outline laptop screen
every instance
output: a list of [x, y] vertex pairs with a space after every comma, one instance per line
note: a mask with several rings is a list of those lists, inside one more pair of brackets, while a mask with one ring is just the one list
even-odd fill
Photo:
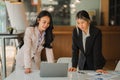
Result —
[[40, 66], [40, 76], [43, 77], [67, 77], [68, 73], [68, 63], [46, 63], [42, 62]]

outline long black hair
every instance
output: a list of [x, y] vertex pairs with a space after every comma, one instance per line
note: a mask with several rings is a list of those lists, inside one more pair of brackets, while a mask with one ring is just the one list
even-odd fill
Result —
[[53, 27], [53, 23], [51, 14], [47, 11], [43, 10], [45, 11], [41, 11], [38, 15], [35, 22], [32, 26], [34, 27], [38, 27], [39, 23], [38, 24], [38, 19], [43, 18], [41, 17], [48, 16], [50, 19], [50, 25], [49, 26], [45, 31], [46, 35], [45, 33], [45, 44], [44, 42], [43, 46], [48, 48], [52, 48], [51, 43], [53, 40], [53, 31], [52, 33]]
[[76, 18], [79, 19], [83, 19], [87, 21], [90, 20], [90, 17], [87, 11], [83, 10], [79, 11], [76, 15]]
[[90, 25], [92, 26], [96, 26], [96, 23], [92, 21], [91, 20], [89, 15], [87, 11], [83, 10], [79, 11], [76, 15], [76, 19], [82, 19], [86, 21], [90, 21]]

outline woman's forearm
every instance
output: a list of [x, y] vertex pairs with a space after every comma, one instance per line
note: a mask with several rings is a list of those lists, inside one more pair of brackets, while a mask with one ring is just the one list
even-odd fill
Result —
[[51, 48], [45, 48], [46, 50], [46, 54], [47, 60], [48, 62], [53, 63], [54, 62], [54, 58], [53, 49]]

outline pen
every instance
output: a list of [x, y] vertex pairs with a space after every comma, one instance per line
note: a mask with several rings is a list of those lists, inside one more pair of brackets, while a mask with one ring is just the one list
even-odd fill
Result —
[[96, 75], [103, 75], [101, 73], [97, 73]]
[[78, 71], [78, 73], [84, 74], [86, 73], [82, 71]]

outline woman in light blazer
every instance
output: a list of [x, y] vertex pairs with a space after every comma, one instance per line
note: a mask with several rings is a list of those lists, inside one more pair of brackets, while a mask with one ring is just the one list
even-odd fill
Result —
[[24, 45], [21, 47], [16, 56], [16, 70], [24, 69], [25, 71], [25, 73], [30, 73], [31, 71], [31, 69], [40, 69], [41, 56], [41, 52], [44, 47], [46, 51], [46, 53], [47, 61], [50, 62], [54, 62], [54, 58], [53, 53], [52, 46], [51, 44], [53, 40], [53, 34], [52, 32], [53, 28], [53, 24], [51, 14], [47, 11], [41, 11], [37, 17], [36, 20], [35, 24], [31, 27], [27, 27], [25, 32], [24, 39]]

